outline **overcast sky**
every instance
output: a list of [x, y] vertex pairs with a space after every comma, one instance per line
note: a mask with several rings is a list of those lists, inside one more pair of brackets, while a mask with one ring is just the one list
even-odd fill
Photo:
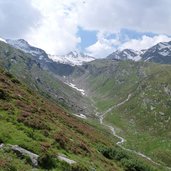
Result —
[[31, 44], [41, 48], [52, 54], [65, 54], [74, 49], [86, 52], [95, 57], [104, 57], [115, 50], [115, 49], [132, 48], [136, 50], [145, 49], [161, 41], [171, 41], [171, 0], [104, 0], [106, 1], [98, 0], [0, 0], [0, 37], [5, 38], [17, 39], [20, 38], [26, 39]]

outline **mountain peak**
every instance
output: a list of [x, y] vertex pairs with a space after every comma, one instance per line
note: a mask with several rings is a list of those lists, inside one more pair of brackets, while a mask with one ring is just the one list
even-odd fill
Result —
[[80, 52], [76, 50], [73, 51], [71, 51], [67, 54], [64, 56], [69, 56], [77, 58], [80, 57], [91, 57], [86, 54], [82, 52]]
[[49, 55], [49, 59], [50, 58], [57, 62], [65, 64], [74, 65], [72, 66], [77, 65], [81, 65], [85, 62], [89, 62], [95, 60], [95, 58], [83, 53], [75, 50], [76, 51], [72, 51], [65, 55]]
[[87, 55], [76, 50], [72, 51], [65, 55], [49, 55], [47, 56], [46, 52], [44, 50], [31, 46], [28, 42], [23, 39], [19, 39], [15, 40], [7, 39], [7, 43], [14, 47], [32, 55], [38, 58], [43, 62], [43, 59], [45, 62], [49, 62], [50, 60], [51, 59], [56, 62], [64, 64], [75, 65], [81, 65], [85, 62], [89, 62], [95, 59], [96, 58]]
[[6, 42], [12, 46], [18, 49], [25, 51], [27, 51], [30, 47], [29, 43], [23, 39], [18, 39], [14, 40], [10, 39], [6, 39]]
[[28, 53], [36, 57], [37, 59], [38, 57], [41, 61], [43, 59], [47, 61], [48, 59], [48, 57], [45, 51], [43, 50], [30, 45], [27, 41], [23, 39], [19, 39], [15, 40], [7, 39], [7, 41], [6, 39], [7, 43], [15, 48], [19, 49], [25, 52], [26, 53]]
[[142, 59], [145, 61], [151, 61], [159, 63], [171, 63], [171, 41], [169, 42], [161, 42], [148, 49], [144, 54]]
[[76, 57], [80, 56], [80, 53], [79, 52], [75, 50], [76, 51], [71, 51], [65, 56], [69, 56]]
[[22, 39], [16, 39], [18, 40], [13, 40], [27, 45], [29, 45], [29, 44], [26, 40]]
[[150, 48], [146, 50], [142, 49], [144, 50], [137, 51], [132, 49], [129, 49], [117, 50], [111, 54], [106, 57], [109, 59], [126, 60], [140, 61], [139, 60], [147, 61], [151, 61], [159, 63], [170, 63], [171, 61], [171, 41], [167, 42], [162, 42], [158, 43]]
[[122, 50], [117, 50], [108, 56], [106, 57], [109, 59], [113, 59], [126, 60], [131, 59], [129, 60], [139, 61], [141, 58], [141, 54], [144, 52], [140, 51], [141, 52], [137, 51], [136, 51], [132, 49], [126, 49]]

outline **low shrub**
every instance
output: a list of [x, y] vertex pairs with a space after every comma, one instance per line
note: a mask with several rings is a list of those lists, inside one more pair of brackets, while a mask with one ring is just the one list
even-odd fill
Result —
[[118, 161], [122, 160], [123, 159], [128, 159], [129, 158], [127, 154], [121, 149], [117, 148], [109, 148], [105, 147], [107, 148], [102, 148], [99, 150], [106, 158], [110, 159], [114, 159]]
[[38, 160], [38, 162], [39, 166], [45, 169], [51, 169], [56, 167], [56, 161], [54, 157], [54, 156], [49, 153], [47, 153], [43, 154], [45, 153], [41, 154]]
[[5, 100], [7, 100], [9, 96], [7, 92], [6, 92], [2, 89], [0, 89], [0, 99]]
[[153, 171], [154, 169], [142, 161], [137, 159], [135, 159], [135, 157], [130, 154], [129, 154], [125, 151], [122, 149], [117, 147], [113, 148], [104, 147], [100, 147], [99, 150], [103, 155], [104, 156], [109, 159], [111, 160], [115, 160], [120, 162], [123, 167], [125, 171]]

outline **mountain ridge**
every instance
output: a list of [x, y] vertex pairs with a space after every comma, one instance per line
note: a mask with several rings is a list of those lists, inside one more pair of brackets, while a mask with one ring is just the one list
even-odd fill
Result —
[[33, 46], [29, 44], [26, 40], [22, 39], [13, 40], [9, 39], [6, 39], [6, 42], [12, 46], [23, 51], [32, 55], [36, 57], [41, 61], [41, 60], [47, 62], [55, 62], [63, 64], [68, 64], [72, 66], [78, 65], [82, 65], [85, 62], [89, 62], [93, 60], [95, 60], [95, 58], [87, 55], [83, 53], [76, 51], [72, 51], [65, 55], [54, 55], [48, 54], [43, 50], [39, 48]]
[[[12, 46], [32, 55], [36, 57], [39, 62], [45, 67], [53, 68], [58, 65], [61, 64], [73, 66], [77, 66], [82, 65], [87, 62], [90, 62], [96, 59], [95, 57], [89, 56], [85, 54], [78, 51], [72, 51], [65, 55], [54, 55], [48, 54], [43, 50], [30, 45], [28, 42], [22, 39], [14, 40], [7, 39], [6, 42]], [[116, 51], [110, 54], [106, 57], [107, 59], [126, 60], [140, 61], [151, 62], [163, 63], [164, 64], [171, 63], [171, 41], [169, 42], [161, 42], [147, 49], [141, 50], [139, 51], [131, 49], [116, 50]], [[56, 69], [51, 69], [54, 70]]]
[[136, 51], [132, 49], [125, 49], [123, 50], [117, 50], [111, 54], [106, 57], [107, 59], [111, 59], [126, 60], [130, 60], [137, 61], [141, 60], [141, 57], [145, 51], [146, 50]]
[[132, 49], [130, 49], [118, 50], [114, 52], [106, 57], [108, 59], [128, 60], [138, 61], [153, 62], [165, 64], [169, 63], [170, 65], [171, 61], [171, 41], [167, 42], [162, 42], [158, 43], [155, 45], [145, 50], [136, 51]]

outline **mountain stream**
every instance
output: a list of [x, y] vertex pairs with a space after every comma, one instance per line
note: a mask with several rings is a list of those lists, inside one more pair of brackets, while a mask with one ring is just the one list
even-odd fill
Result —
[[[99, 118], [100, 124], [106, 126], [104, 127], [108, 127], [111, 131], [113, 135], [114, 136], [118, 138], [119, 140], [116, 144], [123, 149], [127, 151], [131, 152], [144, 158], [148, 160], [154, 164], [160, 166], [162, 166], [161, 164], [156, 162], [149, 157], [140, 152], [138, 152], [136, 151], [122, 146], [125, 141], [126, 143], [126, 140], [122, 137], [116, 134], [115, 128], [109, 124], [104, 122], [104, 119], [106, 115], [107, 114], [113, 110], [113, 109], [118, 107], [122, 105], [128, 101], [129, 101], [130, 97], [131, 99], [132, 94], [129, 94], [127, 98], [123, 101], [111, 107], [104, 112], [105, 113], [99, 114], [100, 113], [96, 114]], [[170, 167], [166, 167], [167, 169], [171, 170], [171, 168]], [[163, 166], [164, 167], [166, 166]]]

